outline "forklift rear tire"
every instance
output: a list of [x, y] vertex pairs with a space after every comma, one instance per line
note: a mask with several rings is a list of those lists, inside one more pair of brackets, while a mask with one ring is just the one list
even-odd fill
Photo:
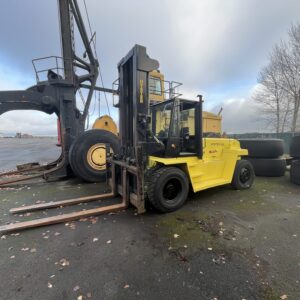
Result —
[[174, 211], [182, 207], [186, 200], [188, 196], [189, 188], [189, 182], [187, 177], [185, 173], [180, 169], [176, 167], [162, 167], [152, 171], [150, 170], [149, 174], [146, 178], [146, 182], [147, 190], [146, 192], [148, 201], [152, 204], [154, 208], [160, 212], [165, 213]]
[[93, 129], [85, 132], [81, 135], [75, 140], [70, 148], [69, 155], [69, 161], [72, 169], [75, 175], [79, 178], [85, 181], [90, 182], [102, 182], [106, 180], [106, 150], [105, 144], [110, 144], [111, 152], [115, 153], [119, 153], [119, 140], [117, 136], [110, 132], [105, 130], [99, 129]]
[[251, 163], [249, 161], [245, 160], [239, 160], [236, 165], [233, 178], [231, 184], [234, 189], [239, 190], [249, 189], [252, 185], [254, 181], [255, 176], [253, 167]]

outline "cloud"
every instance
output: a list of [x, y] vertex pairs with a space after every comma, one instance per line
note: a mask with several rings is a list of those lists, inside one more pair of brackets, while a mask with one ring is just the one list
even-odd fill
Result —
[[7, 90], [24, 89], [34, 84], [34, 81], [27, 77], [22, 72], [17, 69], [13, 69], [7, 66], [8, 65], [1, 64], [1, 60], [0, 63], [0, 91], [3, 90]]
[[[222, 1], [218, 0], [173, 0], [154, 0], [150, 1], [130, 0], [125, 1], [113, 0], [107, 1], [87, 0], [90, 19], [93, 29], [97, 31], [97, 48], [105, 86], [111, 87], [111, 82], [117, 78], [117, 64], [135, 43], [146, 45], [150, 56], [160, 61], [160, 69], [166, 75], [166, 79], [183, 82], [184, 86], [180, 89], [185, 97], [194, 99], [201, 92], [205, 98], [205, 105], [207, 109], [224, 106], [224, 122], [230, 131], [235, 129], [246, 130], [250, 126], [261, 126], [254, 122], [247, 124], [244, 119], [235, 118], [226, 112], [225, 107], [233, 113], [233, 109], [252, 111], [254, 120], [256, 113], [248, 107], [248, 94], [255, 82], [258, 71], [265, 64], [268, 53], [274, 44], [284, 35], [291, 22], [299, 20], [299, 0], [247, 0], [243, 1], [235, 0]], [[6, 25], [0, 27], [1, 44], [0, 57], [0, 89], [24, 88], [36, 82], [30, 59], [51, 55], [60, 55], [60, 39], [58, 22], [57, 1], [49, 0], [30, 0], [22, 1], [12, 0], [3, 2], [0, 12], [1, 23]], [[83, 1], [79, 0], [83, 16], [86, 20]], [[80, 43], [78, 39], [74, 43], [81, 54]], [[44, 117], [35, 114], [35, 118], [43, 122]], [[105, 104], [101, 105], [101, 111], [105, 110]], [[235, 120], [242, 123], [231, 124]], [[0, 118], [0, 131], [3, 123]], [[109, 104], [113, 103], [109, 96]], [[34, 130], [34, 126], [27, 129]], [[96, 113], [91, 119], [96, 118]]]
[[264, 117], [260, 113], [260, 104], [253, 100], [253, 94], [261, 87], [258, 85], [254, 85], [250, 90], [248, 94], [245, 98], [230, 98], [226, 99], [212, 109], [213, 112], [218, 113], [218, 112], [222, 106], [222, 128], [225, 132], [230, 134], [235, 133], [258, 132], [267, 132], [270, 130], [265, 127], [265, 121]]
[[[48, 115], [44, 113], [36, 111], [10, 111], [0, 116], [0, 133], [4, 133], [8, 135], [13, 135], [17, 132], [27, 133], [31, 134], [40, 135], [57, 135], [56, 123], [56, 119], [57, 119], [55, 115]], [[33, 83], [30, 78], [26, 78], [23, 73], [11, 69], [6, 66], [0, 65], [0, 90], [7, 90], [24, 89], [32, 85]]]
[[223, 130], [227, 133], [235, 133], [258, 132], [262, 132], [264, 129], [263, 123], [259, 116], [257, 116], [257, 106], [249, 99], [243, 98], [239, 99], [235, 99], [231, 98], [233, 99], [228, 99], [224, 101], [221, 105], [223, 109], [222, 116], [222, 126]]
[[47, 114], [35, 111], [11, 111], [0, 116], [0, 131], [8, 135], [13, 135], [17, 132], [32, 134], [40, 136], [53, 136], [57, 135], [57, 131], [56, 122], [57, 119], [55, 115], [47, 115]]

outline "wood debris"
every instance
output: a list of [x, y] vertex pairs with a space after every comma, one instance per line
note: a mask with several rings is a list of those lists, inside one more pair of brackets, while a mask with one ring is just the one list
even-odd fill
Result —
[[73, 289], [74, 292], [78, 291], [80, 288], [77, 284]]
[[68, 260], [64, 258], [60, 260], [59, 263], [61, 266], [66, 267], [64, 266], [69, 266], [70, 264]]

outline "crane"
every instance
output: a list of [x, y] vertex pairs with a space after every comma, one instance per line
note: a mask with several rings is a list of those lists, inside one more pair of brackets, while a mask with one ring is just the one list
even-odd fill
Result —
[[[119, 93], [115, 90], [102, 87], [96, 85], [99, 72], [99, 63], [93, 50], [92, 46], [94, 35], [89, 38], [77, 0], [58, 0], [60, 31], [62, 51], [62, 56], [49, 56], [32, 60], [36, 76], [37, 84], [24, 90], [0, 91], [0, 115], [12, 110], [34, 110], [41, 111], [47, 114], [56, 114], [58, 118], [59, 131], [62, 150], [60, 158], [57, 160], [44, 166], [37, 166], [16, 171], [3, 173], [0, 176], [18, 174], [26, 174], [32, 171], [39, 171], [37, 174], [1, 181], [0, 184], [6, 184], [34, 177], [44, 176], [44, 178], [53, 177], [60, 178], [70, 175], [69, 160], [69, 154], [70, 148], [73, 142], [78, 136], [84, 132], [85, 125], [93, 95], [96, 90], [100, 92]], [[84, 47], [84, 51], [83, 55], [77, 55], [74, 45], [74, 23], [76, 24], [79, 35]], [[79, 110], [76, 104], [76, 94], [83, 88], [88, 90], [83, 110]], [[37, 65], [46, 60], [51, 60], [55, 62], [53, 68], [42, 69], [38, 69]], [[42, 75], [46, 75], [44, 81]]]

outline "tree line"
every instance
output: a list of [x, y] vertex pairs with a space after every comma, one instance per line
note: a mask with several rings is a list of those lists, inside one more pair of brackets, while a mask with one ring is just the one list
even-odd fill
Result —
[[260, 111], [269, 126], [278, 134], [285, 132], [292, 132], [293, 135], [298, 130], [300, 116], [300, 23], [290, 25], [286, 39], [281, 41], [274, 46], [269, 56], [268, 64], [262, 68], [258, 76], [258, 82], [260, 86], [253, 96], [258, 105]]

